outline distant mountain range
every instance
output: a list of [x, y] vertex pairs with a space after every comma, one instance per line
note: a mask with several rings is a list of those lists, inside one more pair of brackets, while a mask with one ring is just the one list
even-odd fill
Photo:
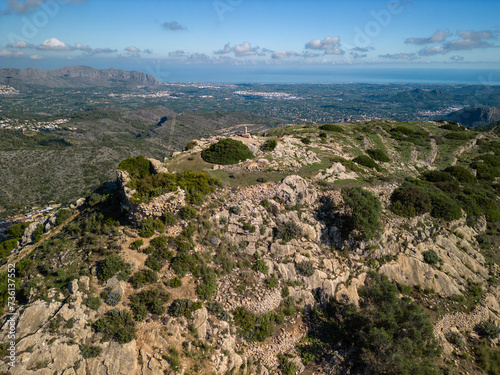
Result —
[[471, 127], [482, 127], [491, 124], [495, 122], [500, 121], [500, 106], [472, 106], [450, 113], [443, 118], [448, 121], [454, 121], [466, 126]]
[[440, 100], [438, 101], [448, 100], [452, 100], [454, 96], [440, 89], [427, 90], [418, 88], [413, 90], [403, 92], [395, 95], [393, 99], [397, 101], [412, 102], [433, 101]]
[[110, 68], [111, 69], [97, 69], [86, 66], [66, 66], [55, 70], [45, 70], [33, 68], [28, 68], [23, 70], [7, 68], [0, 69], [0, 84], [4, 84], [12, 86], [19, 89], [28, 86], [41, 86], [55, 88], [81, 88], [94, 86], [107, 87], [118, 84], [131, 85], [145, 85], [150, 86], [159, 84], [158, 80], [154, 77], [148, 74], [138, 71], [128, 71]]

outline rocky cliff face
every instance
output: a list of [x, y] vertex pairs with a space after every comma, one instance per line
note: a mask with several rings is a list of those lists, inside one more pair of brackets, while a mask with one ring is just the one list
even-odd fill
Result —
[[[269, 374], [284, 371], [284, 353], [290, 366], [298, 372], [347, 373], [349, 349], [334, 347], [325, 358], [309, 364], [297, 346], [314, 344], [309, 338], [324, 308], [332, 304], [363, 306], [363, 294], [359, 292], [373, 272], [385, 275], [433, 318], [435, 336], [444, 352], [442, 359], [448, 361], [469, 350], [451, 343], [449, 333], [455, 333], [469, 343], [479, 340], [477, 323], [500, 320], [499, 289], [491, 280], [498, 275], [498, 265], [486, 258], [480, 242], [492, 226], [484, 214], [472, 222], [464, 210], [458, 220], [440, 220], [427, 213], [410, 218], [396, 215], [391, 209], [393, 191], [402, 183], [398, 179], [388, 180], [387, 175], [407, 173], [414, 177], [420, 176], [411, 161], [428, 165], [446, 159], [428, 158], [433, 146], [407, 153], [408, 160], [382, 163], [386, 171], [380, 172], [353, 162], [359, 149], [352, 147], [357, 138], [342, 135], [330, 142], [301, 129], [315, 142], [314, 147], [305, 147], [301, 135], [286, 134], [278, 137], [275, 150], [261, 151], [267, 138], [261, 136], [237, 137], [253, 151], [255, 158], [233, 165], [222, 166], [205, 163], [199, 156], [201, 150], [218, 141], [220, 137], [198, 140], [192, 149], [176, 155], [164, 163], [149, 159], [154, 175], [174, 173], [187, 169], [203, 170], [223, 180], [223, 184], [196, 206], [197, 217], [175, 216], [179, 210], [191, 205], [185, 198], [197, 188], [185, 186], [141, 204], [134, 204], [129, 175], [120, 170], [116, 191], [104, 190], [91, 198], [74, 223], [70, 223], [61, 240], [74, 242], [74, 246], [51, 241], [50, 246], [59, 246], [57, 256], [48, 260], [43, 257], [48, 245], [29, 255], [37, 265], [24, 265], [22, 277], [43, 291], [43, 300], [33, 288], [26, 304], [18, 308], [17, 343], [18, 364], [14, 370], [0, 363], [0, 370], [15, 374], [111, 374], [216, 373]], [[346, 220], [353, 211], [346, 206], [344, 191], [361, 183], [380, 203], [380, 232], [372, 240], [350, 236]], [[110, 339], [98, 321], [109, 315], [116, 307], [134, 316], [134, 338], [120, 344], [120, 335]], [[357, 142], [364, 151], [382, 143], [391, 157], [396, 154], [397, 142], [388, 138], [377, 142], [370, 136]], [[149, 235], [138, 236], [141, 223], [150, 218], [164, 218], [165, 213], [171, 215]], [[146, 302], [147, 293], [168, 292], [169, 299]], [[479, 371], [474, 363], [462, 358], [453, 371], [466, 366], [469, 372]], [[128, 208], [129, 221], [111, 208], [116, 205]], [[5, 341], [10, 327], [5, 323], [0, 332], [0, 340]], [[90, 234], [76, 237], [77, 228], [89, 228]], [[44, 286], [54, 274], [58, 281], [48, 287]], [[463, 151], [469, 159], [478, 146]], [[439, 131], [435, 124], [427, 124], [429, 131]], [[131, 322], [122, 326], [122, 332], [131, 329]], [[130, 266], [120, 266], [116, 256]], [[100, 305], [94, 303], [99, 295], [102, 299]], [[110, 219], [123, 221], [111, 225]], [[101, 243], [93, 233], [100, 233]], [[72, 276], [64, 279], [64, 271]]]
[[101, 70], [86, 66], [66, 66], [55, 70], [44, 70], [33, 68], [28, 68], [23, 70], [15, 69], [0, 69], [0, 83], [7, 83], [15, 85], [30, 85], [50, 87], [70, 87], [75, 88], [79, 87], [100, 86], [110, 86], [120, 80], [123, 84], [146, 85], [155, 85], [159, 84], [158, 80], [153, 76], [137, 71], [129, 71], [114, 69], [103, 69]]
[[473, 127], [480, 127], [494, 123], [500, 120], [500, 106], [493, 106], [489, 107], [485, 106], [472, 106], [449, 114], [444, 118], [448, 121], [454, 121], [466, 126]]

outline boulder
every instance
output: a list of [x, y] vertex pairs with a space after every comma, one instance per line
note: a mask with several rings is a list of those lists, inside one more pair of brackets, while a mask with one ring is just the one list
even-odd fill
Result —
[[286, 207], [292, 207], [298, 204], [306, 205], [310, 205], [317, 199], [317, 194], [315, 190], [309, 189], [309, 185], [302, 177], [295, 175], [291, 175], [286, 177], [278, 187], [276, 193], [277, 197], [281, 200]]
[[193, 325], [195, 328], [197, 332], [198, 336], [199, 339], [204, 340], [205, 340], [207, 333], [207, 326], [208, 312], [207, 310], [204, 306], [203, 308], [196, 310], [193, 314]]

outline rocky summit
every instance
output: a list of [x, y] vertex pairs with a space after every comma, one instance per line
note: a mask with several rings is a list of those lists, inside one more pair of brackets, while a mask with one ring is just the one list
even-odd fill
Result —
[[[124, 159], [118, 166], [117, 181], [105, 183], [77, 205], [59, 209], [48, 226], [11, 227], [9, 234], [13, 252], [4, 254], [0, 300], [4, 316], [0, 342], [9, 343], [11, 313], [15, 312], [15, 368], [8, 364], [9, 346], [1, 346], [0, 373], [25, 375], [204, 374], [497, 374], [500, 354], [497, 347], [499, 332], [500, 140], [495, 130], [473, 131], [453, 123], [374, 121], [353, 123], [284, 126], [261, 133], [211, 137], [190, 141], [184, 151], [160, 161], [142, 156]], [[7, 283], [9, 264], [16, 264], [14, 311], [10, 310]]]

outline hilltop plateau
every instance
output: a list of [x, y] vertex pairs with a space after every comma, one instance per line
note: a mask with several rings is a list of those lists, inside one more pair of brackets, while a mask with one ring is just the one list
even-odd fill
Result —
[[[499, 373], [499, 307], [500, 188], [500, 139], [496, 130], [476, 131], [448, 122], [365, 121], [356, 123], [286, 126], [243, 133], [240, 128], [187, 141], [183, 151], [159, 160], [146, 153], [117, 162], [117, 180], [104, 183], [84, 199], [60, 209], [46, 222], [14, 225], [2, 247], [0, 303], [8, 313], [7, 264], [16, 264], [17, 366], [10, 369], [4, 359], [9, 347], [3, 344], [0, 371], [12, 374], [228, 374], [470, 374]], [[0, 331], [2, 343], [10, 332], [7, 320]]]

